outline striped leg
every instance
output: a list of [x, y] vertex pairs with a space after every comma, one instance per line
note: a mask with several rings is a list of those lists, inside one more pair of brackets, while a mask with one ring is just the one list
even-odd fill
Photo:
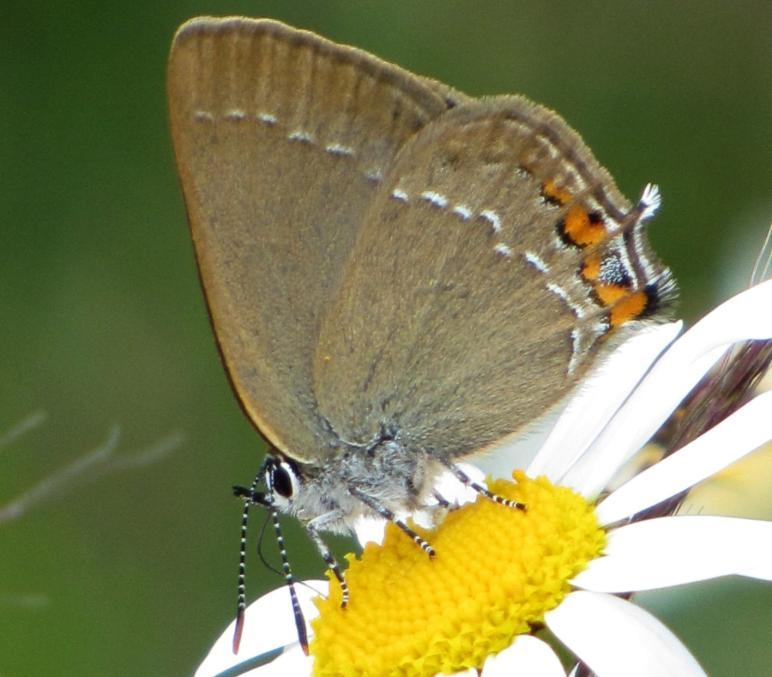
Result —
[[448, 468], [461, 483], [494, 502], [505, 506], [515, 508], [523, 511], [527, 511], [527, 506], [519, 502], [502, 497], [489, 491], [486, 487], [475, 482], [455, 464], [449, 463], [445, 463]]
[[324, 528], [323, 524], [330, 519], [330, 515], [321, 515], [305, 524], [306, 531], [316, 546], [318, 551], [328, 568], [333, 573], [341, 588], [342, 597], [341, 602], [341, 607], [345, 609], [349, 600], [349, 589], [339, 565], [329, 548], [322, 538], [319, 533], [319, 529]]
[[401, 529], [404, 533], [430, 557], [434, 557], [437, 554], [430, 544], [405, 523], [397, 518], [395, 514], [389, 509], [371, 497], [355, 487], [351, 486], [349, 488], [350, 493], [385, 519], [391, 522]]

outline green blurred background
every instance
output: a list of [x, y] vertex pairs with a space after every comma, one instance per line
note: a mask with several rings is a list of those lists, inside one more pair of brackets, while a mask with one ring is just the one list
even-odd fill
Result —
[[[181, 675], [190, 673], [233, 613], [240, 505], [230, 494], [230, 484], [250, 481], [264, 449], [231, 394], [216, 353], [198, 283], [167, 131], [164, 73], [167, 53], [175, 28], [189, 17], [204, 14], [274, 17], [360, 47], [472, 94], [520, 92], [559, 111], [584, 137], [633, 200], [648, 180], [660, 184], [665, 203], [650, 232], [656, 248], [674, 269], [682, 288], [681, 314], [690, 321], [744, 285], [772, 214], [772, 4], [765, 2], [304, 2], [104, 1], [28, 2], [0, 6], [0, 346], [0, 432], [41, 408], [50, 416], [43, 426], [0, 452], [0, 506], [101, 442], [114, 422], [122, 427], [121, 449], [130, 452], [180, 430], [187, 439], [171, 457], [150, 467], [106, 476], [42, 504], [20, 519], [0, 525], [0, 675]], [[736, 580], [706, 583], [647, 597], [645, 602], [684, 639], [713, 675], [769, 674], [772, 588]], [[318, 576], [324, 567], [294, 524], [287, 524], [288, 545], [299, 577]], [[281, 582], [254, 562], [247, 582], [254, 595]]]

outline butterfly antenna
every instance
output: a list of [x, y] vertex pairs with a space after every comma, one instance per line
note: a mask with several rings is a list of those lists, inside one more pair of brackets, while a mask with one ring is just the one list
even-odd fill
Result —
[[262, 470], [255, 477], [248, 493], [245, 497], [243, 507], [240, 531], [239, 561], [238, 576], [237, 609], [232, 648], [234, 654], [238, 653], [244, 625], [244, 618], [246, 606], [246, 591], [245, 586], [247, 533], [249, 509], [252, 503], [251, 497], [255, 492], [262, 475]]
[[270, 518], [270, 514], [266, 513], [265, 519], [262, 523], [258, 538], [257, 549], [257, 554], [262, 564], [271, 572], [281, 576], [282, 572], [280, 571], [268, 561], [263, 551], [264, 540], [266, 531]]

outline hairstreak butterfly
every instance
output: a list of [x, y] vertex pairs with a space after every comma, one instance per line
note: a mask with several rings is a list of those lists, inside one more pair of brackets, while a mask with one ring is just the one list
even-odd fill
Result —
[[[643, 224], [660, 203], [656, 188], [647, 186], [637, 204], [629, 204], [577, 134], [557, 114], [518, 95], [476, 99], [357, 50], [271, 20], [197, 18], [183, 25], [175, 38], [167, 71], [173, 144], [202, 282], [222, 358], [241, 406], [272, 448], [264, 468], [267, 491], [241, 490], [247, 500], [296, 515], [340, 578], [319, 531], [347, 531], [358, 516], [377, 514], [397, 522], [396, 515], [421, 508], [430, 499], [436, 478], [447, 469], [468, 481], [455, 464], [505, 440], [568, 393], [621, 328], [635, 326], [659, 313], [673, 294], [674, 282], [647, 245]], [[399, 525], [431, 554], [431, 547], [400, 521]]]

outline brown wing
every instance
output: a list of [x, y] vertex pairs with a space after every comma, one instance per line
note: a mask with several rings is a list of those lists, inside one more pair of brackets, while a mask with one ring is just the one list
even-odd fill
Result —
[[274, 446], [297, 458], [308, 458], [324, 441], [325, 428], [318, 418], [312, 384], [312, 362], [321, 318], [325, 315], [365, 213], [400, 146], [428, 122], [465, 97], [433, 81], [424, 80], [355, 49], [333, 44], [315, 35], [266, 20], [202, 18], [187, 22], [175, 36], [168, 67], [168, 91], [173, 142], [201, 277], [220, 349], [234, 388], [247, 414]]
[[[430, 124], [407, 143], [368, 212], [334, 307], [325, 318], [314, 365], [319, 408], [342, 439], [367, 446], [384, 433], [399, 436], [407, 446], [448, 458], [458, 458], [499, 441], [545, 411], [571, 388], [609, 332], [644, 315], [646, 310], [630, 301], [637, 293], [648, 299], [647, 284], [668, 279], [665, 270], [651, 257], [630, 206], [578, 136], [557, 115], [518, 97], [500, 97], [462, 105]], [[605, 288], [617, 284], [617, 297]]]

